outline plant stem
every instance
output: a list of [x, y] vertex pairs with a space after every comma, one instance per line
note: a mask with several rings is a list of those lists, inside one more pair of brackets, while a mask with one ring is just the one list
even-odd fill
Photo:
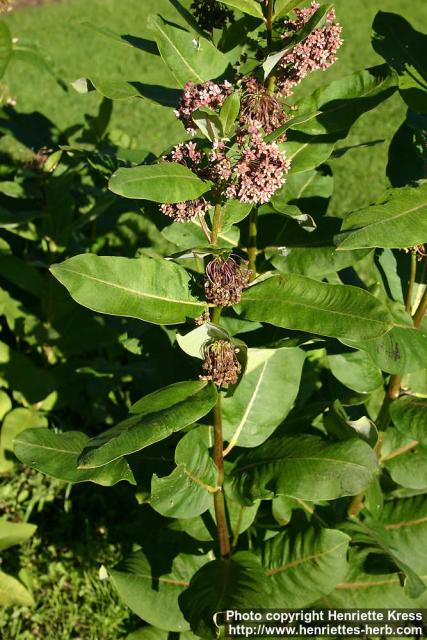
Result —
[[415, 250], [411, 255], [411, 272], [406, 301], [406, 311], [411, 314], [412, 304], [413, 291], [416, 277], [417, 265], [417, 256]]
[[212, 309], [211, 316], [211, 322], [215, 324], [219, 324], [220, 320], [221, 313], [222, 309], [221, 307], [215, 307]]
[[254, 207], [251, 212], [249, 218], [249, 230], [248, 247], [247, 251], [249, 260], [249, 268], [251, 271], [251, 281], [256, 277], [256, 259], [258, 251], [257, 246], [257, 227], [258, 211], [257, 207]]
[[418, 329], [420, 325], [426, 312], [427, 306], [427, 287], [420, 302], [420, 303], [413, 317], [414, 327]]
[[219, 543], [220, 553], [222, 558], [230, 556], [230, 547], [229, 534], [225, 509], [224, 492], [223, 494], [224, 474], [223, 441], [222, 426], [221, 403], [221, 396], [218, 392], [218, 399], [213, 411], [214, 431], [214, 461], [218, 470], [218, 476], [217, 483], [218, 489], [214, 496], [214, 505]]
[[217, 245], [221, 222], [221, 204], [218, 200], [215, 205], [213, 220], [212, 225], [211, 240], [210, 244], [213, 246]]
[[273, 17], [273, 10], [274, 0], [268, 0], [267, 15], [266, 19], [267, 37], [267, 43], [268, 51], [270, 51], [272, 47], [272, 39]]

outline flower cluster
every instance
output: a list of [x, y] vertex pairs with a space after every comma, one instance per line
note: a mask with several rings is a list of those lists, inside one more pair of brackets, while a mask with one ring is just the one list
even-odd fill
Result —
[[233, 11], [229, 9], [223, 4], [214, 0], [192, 0], [191, 9], [201, 29], [211, 31], [215, 28], [220, 29], [226, 26], [227, 22], [232, 22], [234, 18]]
[[211, 81], [207, 81], [198, 85], [191, 81], [186, 83], [180, 103], [174, 114], [182, 121], [187, 131], [194, 135], [196, 132], [196, 128], [192, 119], [192, 115], [198, 108], [206, 106], [214, 110], [218, 110], [223, 104], [225, 100], [232, 92], [232, 85], [227, 81], [221, 84], [217, 84]]
[[[325, 70], [336, 61], [336, 52], [342, 44], [341, 34], [342, 28], [335, 20], [335, 13], [333, 9], [327, 14], [325, 26], [316, 28], [309, 36], [292, 48], [290, 52], [284, 55], [279, 62], [277, 77], [277, 89], [285, 96], [289, 96], [293, 93], [293, 89], [311, 72], [320, 69]], [[320, 6], [317, 2], [312, 2], [310, 7], [302, 9], [295, 9], [296, 19], [285, 22], [286, 31], [282, 36], [285, 41], [302, 28]]]
[[259, 125], [267, 135], [278, 128], [289, 119], [281, 104], [271, 91], [263, 84], [253, 77], [242, 78], [240, 82], [242, 90], [241, 99], [240, 118], [239, 125], [243, 129], [252, 124]]
[[203, 369], [205, 373], [199, 377], [203, 380], [213, 381], [218, 387], [225, 384], [230, 385], [236, 384], [241, 370], [241, 365], [237, 358], [238, 349], [226, 340], [219, 340], [207, 344], [204, 349], [204, 358]]
[[247, 267], [247, 263], [231, 256], [227, 260], [219, 256], [209, 262], [206, 267], [205, 292], [207, 301], [222, 307], [237, 304], [240, 300], [243, 289], [248, 285], [251, 272]]
[[290, 167], [290, 162], [279, 148], [276, 143], [267, 143], [263, 140], [258, 127], [253, 126], [249, 128], [249, 143], [244, 148], [240, 158], [234, 168], [234, 182], [227, 188], [225, 195], [229, 198], [236, 198], [245, 203], [262, 204], [267, 203], [278, 189], [282, 187], [285, 177]]
[[[203, 215], [208, 211], [209, 203], [205, 198], [201, 197], [194, 200], [177, 203], [160, 204], [160, 211], [164, 214], [172, 218], [177, 222], [185, 222], [193, 220], [196, 216]], [[194, 142], [177, 144], [170, 154], [163, 157], [163, 160], [182, 164], [190, 169], [197, 174], [202, 173], [201, 164], [203, 160], [203, 155], [197, 148]]]

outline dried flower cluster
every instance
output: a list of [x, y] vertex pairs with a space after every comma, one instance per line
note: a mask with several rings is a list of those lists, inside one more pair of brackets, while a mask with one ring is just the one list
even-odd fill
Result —
[[205, 292], [207, 301], [221, 307], [229, 306], [239, 303], [242, 292], [248, 284], [251, 273], [247, 266], [247, 262], [231, 256], [227, 260], [219, 256], [209, 262], [206, 267]]
[[[177, 222], [185, 222], [193, 220], [196, 216], [205, 214], [209, 208], [209, 204], [205, 198], [201, 197], [194, 200], [177, 203], [160, 204], [160, 211], [164, 214], [172, 218]], [[163, 160], [182, 164], [199, 175], [201, 171], [200, 166], [203, 160], [203, 155], [197, 148], [194, 142], [177, 144], [170, 154], [163, 157]]]
[[232, 22], [234, 18], [233, 11], [229, 9], [222, 3], [215, 0], [192, 0], [191, 9], [201, 29], [208, 31], [212, 31], [215, 28], [220, 29], [226, 26], [227, 22]]
[[0, 13], [6, 12], [10, 12], [12, 9], [12, 4], [13, 0], [0, 0]]
[[242, 129], [254, 124], [260, 126], [266, 134], [272, 133], [289, 119], [282, 105], [274, 95], [270, 92], [266, 86], [253, 77], [241, 79], [240, 84], [242, 88], [240, 116], [239, 124]]
[[427, 255], [426, 249], [424, 244], [420, 244], [405, 250], [406, 253], [410, 252], [411, 253], [416, 255], [418, 261], [422, 261]]
[[[290, 52], [284, 55], [280, 61], [277, 70], [277, 89], [285, 96], [289, 96], [293, 93], [293, 89], [311, 72], [320, 69], [325, 70], [336, 61], [336, 52], [342, 44], [341, 34], [342, 28], [335, 20], [335, 11], [331, 10], [327, 15], [325, 26], [316, 28], [309, 36], [292, 48]], [[302, 29], [320, 5], [313, 1], [310, 7], [302, 9], [295, 9], [296, 19], [285, 21], [286, 30], [282, 37], [287, 42], [296, 32]]]
[[194, 135], [196, 132], [196, 128], [192, 119], [192, 113], [201, 107], [208, 107], [214, 110], [218, 110], [223, 104], [225, 100], [232, 92], [232, 85], [227, 81], [221, 84], [217, 84], [211, 81], [207, 81], [198, 85], [191, 81], [186, 83], [180, 103], [174, 114], [182, 121], [187, 131]]
[[202, 380], [213, 381], [217, 386], [226, 385], [232, 385], [237, 383], [239, 375], [241, 372], [241, 365], [238, 360], [236, 354], [239, 350], [226, 340], [219, 340], [207, 344], [204, 349], [204, 358], [203, 369], [205, 373], [199, 377]]

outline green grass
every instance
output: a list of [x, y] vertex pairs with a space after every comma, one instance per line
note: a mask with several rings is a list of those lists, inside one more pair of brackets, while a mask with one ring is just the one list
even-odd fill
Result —
[[[63, 0], [43, 7], [19, 11], [7, 18], [15, 36], [37, 42], [43, 50], [47, 51], [62, 72], [65, 81], [70, 82], [90, 72], [108, 74], [115, 77], [173, 86], [173, 80], [159, 59], [147, 53], [137, 51], [94, 34], [77, 23], [84, 19], [95, 24], [111, 28], [120, 33], [149, 37], [146, 26], [146, 18], [151, 13], [159, 13], [176, 20], [177, 15], [168, 0]], [[358, 144], [374, 140], [385, 140], [375, 147], [355, 149], [338, 160], [332, 161], [336, 182], [332, 208], [333, 213], [342, 213], [366, 204], [380, 195], [387, 186], [385, 174], [388, 146], [392, 136], [405, 117], [405, 108], [397, 94], [373, 112], [363, 116], [342, 146]], [[310, 89], [328, 81], [382, 61], [372, 49], [370, 41], [371, 25], [377, 10], [391, 11], [403, 14], [418, 30], [427, 31], [427, 1], [418, 0], [336, 0], [337, 15], [343, 26], [344, 42], [337, 64], [325, 73], [314, 74], [305, 89]], [[17, 62], [11, 66], [6, 79], [18, 101], [18, 108], [24, 112], [41, 111], [61, 128], [83, 121], [85, 113], [95, 114], [100, 97], [93, 95], [78, 95], [72, 90], [65, 94], [48, 75]], [[116, 103], [112, 126], [131, 135], [135, 142], [158, 153], [181, 137], [183, 131], [169, 110], [142, 99]]]

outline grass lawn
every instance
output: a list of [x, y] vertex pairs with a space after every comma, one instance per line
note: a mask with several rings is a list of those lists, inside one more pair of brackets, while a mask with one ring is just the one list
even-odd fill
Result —
[[[176, 12], [167, 0], [63, 0], [45, 6], [18, 11], [7, 18], [14, 35], [35, 42], [54, 59], [67, 83], [90, 72], [144, 82], [173, 86], [174, 81], [158, 58], [97, 35], [78, 23], [83, 20], [127, 34], [149, 37], [146, 27], [146, 18], [152, 12], [177, 20]], [[353, 150], [340, 159], [332, 161], [336, 182], [332, 208], [334, 212], [344, 212], [364, 205], [380, 195], [387, 185], [385, 174], [388, 147], [391, 137], [405, 117], [405, 108], [397, 95], [376, 110], [363, 116], [353, 129], [344, 146], [376, 140], [384, 140], [373, 149], [363, 148]], [[337, 15], [342, 24], [345, 42], [341, 50], [338, 63], [324, 74], [317, 72], [304, 86], [310, 90], [329, 79], [342, 77], [350, 72], [381, 62], [370, 45], [371, 24], [378, 10], [402, 13], [419, 31], [427, 31], [427, 2], [421, 0], [335, 0]], [[18, 101], [18, 109], [27, 112], [39, 109], [62, 128], [83, 120], [85, 113], [95, 113], [99, 100], [98, 95], [77, 95], [72, 88], [68, 93], [63, 92], [49, 75], [16, 61], [11, 67], [6, 79]], [[172, 111], [144, 100], [131, 100], [116, 103], [112, 127], [126, 131], [136, 139], [137, 144], [158, 152], [182, 135], [182, 128], [175, 120]]]

